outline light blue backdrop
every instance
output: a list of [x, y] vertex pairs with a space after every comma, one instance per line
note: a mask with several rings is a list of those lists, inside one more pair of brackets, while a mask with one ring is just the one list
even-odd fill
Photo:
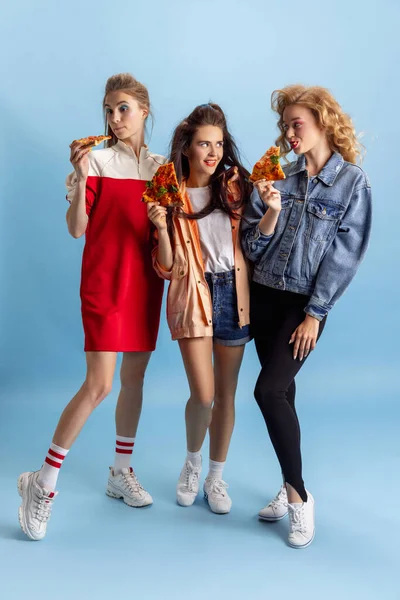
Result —
[[[309, 437], [308, 465], [318, 474], [324, 446], [332, 480], [325, 472], [326, 528], [333, 509], [329, 502], [338, 491], [333, 482], [346, 480], [348, 488], [340, 490], [345, 512], [330, 519], [331, 527], [340, 532], [350, 493], [354, 512], [360, 508], [352, 485], [363, 490], [362, 504], [369, 507], [371, 492], [376, 499], [398, 469], [397, 429], [399, 316], [398, 306], [399, 204], [397, 156], [400, 133], [398, 109], [400, 57], [398, 35], [400, 8], [398, 0], [322, 2], [318, 0], [286, 1], [185, 0], [113, 3], [97, 0], [60, 2], [19, 0], [1, 7], [0, 42], [2, 59], [0, 65], [1, 152], [0, 157], [1, 330], [0, 395], [1, 442], [6, 466], [3, 484], [9, 491], [20, 469], [39, 467], [60, 410], [82, 382], [85, 370], [79, 296], [82, 242], [67, 235], [64, 179], [71, 168], [68, 159], [71, 139], [103, 132], [101, 105], [104, 83], [109, 75], [128, 70], [148, 86], [156, 119], [150, 145], [153, 151], [165, 154], [173, 127], [197, 104], [215, 100], [225, 111], [248, 168], [276, 138], [276, 119], [269, 107], [272, 90], [297, 81], [329, 87], [353, 119], [367, 149], [364, 165], [373, 186], [374, 222], [370, 251], [351, 288], [333, 310], [319, 348], [299, 377], [301, 404]], [[148, 471], [161, 462], [155, 439], [176, 453], [166, 480], [171, 499], [183, 452], [183, 409], [187, 388], [177, 345], [171, 342], [163, 313], [158, 349], [149, 369], [142, 438], [147, 447]], [[232, 473], [247, 473], [247, 483], [260, 491], [255, 503], [246, 487], [242, 489], [243, 506], [255, 514], [266, 493], [259, 480], [268, 444], [263, 424], [251, 397], [258, 366], [252, 346], [248, 347], [239, 385], [238, 408], [242, 411], [232, 449]], [[396, 599], [385, 570], [375, 555], [368, 556], [362, 533], [368, 536], [371, 514], [366, 512], [363, 526], [330, 544], [328, 527], [325, 564], [334, 564], [344, 578], [328, 583], [336, 598], [358, 600], [358, 577], [373, 564], [373, 594], [365, 583], [363, 597]], [[223, 528], [227, 537], [215, 541], [215, 554], [211, 554], [206, 539], [200, 538], [202, 557], [212, 556], [216, 566], [212, 581], [230, 594], [219, 598], [261, 598], [258, 586], [250, 594], [247, 580], [221, 579], [217, 563], [230, 544], [230, 565], [256, 582], [263, 572], [264, 535], [242, 541], [256, 553], [250, 559], [234, 535], [241, 518]], [[116, 393], [92, 420], [79, 443], [88, 457], [90, 444], [108, 435], [106, 461], [112, 454], [112, 403]], [[191, 569], [207, 568], [208, 562], [189, 562], [191, 542], [188, 538], [185, 556], [176, 555], [177, 577], [190, 586]], [[169, 592], [175, 588], [162, 562], [171, 545], [159, 534], [164, 522], [154, 521], [154, 544], [163, 551], [154, 564], [163, 566]], [[0, 536], [14, 540], [15, 491], [7, 499], [7, 525], [0, 524]], [[267, 588], [272, 592], [282, 585], [285, 569], [280, 559]], [[304, 564], [291, 554], [290, 572], [310, 583]], [[320, 564], [321, 585], [315, 595], [297, 597], [320, 598], [331, 572]], [[10, 444], [21, 434], [20, 451], [10, 463]], [[35, 572], [34, 551], [23, 546], [26, 564]], [[380, 530], [373, 533], [377, 551], [387, 546]], [[191, 590], [188, 598], [206, 597], [212, 590]], [[268, 556], [277, 557], [278, 538], [274, 534]], [[91, 540], [83, 522], [84, 548], [91, 552]], [[347, 569], [354, 555], [359, 557], [355, 576]], [[70, 465], [84, 469], [76, 454], [71, 453]], [[111, 561], [106, 549], [99, 545], [100, 559]], [[90, 579], [81, 579], [81, 590], [90, 591]], [[279, 475], [275, 459], [268, 449], [275, 476]], [[105, 520], [123, 531], [122, 506], [119, 524]], [[185, 563], [186, 577], [179, 572], [180, 560]], [[27, 464], [25, 452], [32, 452], [32, 465]], [[171, 597], [154, 592], [149, 598]], [[335, 474], [338, 459], [344, 471]], [[70, 538], [65, 548], [74, 547], [75, 539]], [[349, 555], [340, 555], [343, 541]], [[346, 596], [347, 582], [355, 588]], [[161, 414], [168, 433], [156, 417]], [[77, 497], [70, 492], [71, 509]], [[268, 493], [275, 492], [275, 483], [268, 486]], [[362, 420], [368, 410], [368, 428]], [[170, 521], [177, 529], [183, 521]], [[300, 592], [294, 580], [292, 593]], [[100, 489], [105, 472], [98, 476]]]
[[[249, 167], [276, 138], [275, 117], [269, 107], [271, 90], [295, 82], [328, 86], [352, 117], [368, 151], [364, 164], [373, 185], [375, 211], [372, 241], [368, 257], [351, 288], [332, 313], [329, 326], [313, 366], [325, 375], [327, 365], [336, 376], [331, 385], [357, 378], [363, 392], [382, 395], [381, 384], [385, 386], [399, 357], [395, 332], [399, 324], [395, 258], [399, 253], [396, 154], [400, 129], [397, 111], [399, 46], [396, 33], [400, 14], [398, 3], [387, 1], [372, 4], [338, 1], [330, 6], [316, 2], [231, 2], [219, 1], [154, 3], [110, 4], [100, 1], [58, 3], [42, 2], [18, 2], [3, 9], [3, 44], [1, 108], [2, 122], [2, 214], [0, 235], [2, 246], [2, 347], [1, 376], [4, 384], [44, 383], [50, 379], [81, 378], [83, 361], [78, 289], [82, 243], [69, 237], [65, 224], [64, 178], [70, 170], [68, 145], [73, 138], [103, 131], [101, 103], [105, 79], [115, 72], [130, 71], [149, 88], [156, 118], [150, 145], [155, 152], [166, 153], [173, 126], [197, 104], [213, 99], [223, 106], [246, 163]], [[176, 345], [171, 344], [164, 320], [159, 343], [160, 356], [180, 368]], [[175, 369], [165, 371], [174, 377]]]

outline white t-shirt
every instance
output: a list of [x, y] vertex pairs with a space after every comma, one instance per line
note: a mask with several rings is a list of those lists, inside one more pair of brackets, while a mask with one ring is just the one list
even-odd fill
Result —
[[[226, 272], [234, 269], [234, 252], [232, 240], [231, 222], [229, 216], [222, 211], [216, 209], [209, 215], [200, 219], [196, 220], [198, 227], [205, 271], [211, 273]], [[197, 188], [187, 188], [193, 211], [197, 213], [209, 204], [211, 196], [210, 186]]]

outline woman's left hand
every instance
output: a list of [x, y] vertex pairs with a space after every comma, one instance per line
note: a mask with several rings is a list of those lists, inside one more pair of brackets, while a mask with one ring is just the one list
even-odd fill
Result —
[[315, 349], [319, 330], [319, 321], [310, 315], [306, 315], [304, 320], [295, 330], [290, 339], [289, 344], [294, 343], [293, 356], [295, 360], [298, 356], [301, 362], [310, 352]]

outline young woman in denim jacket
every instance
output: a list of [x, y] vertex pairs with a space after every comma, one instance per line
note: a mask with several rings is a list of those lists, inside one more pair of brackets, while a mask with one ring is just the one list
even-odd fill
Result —
[[238, 233], [241, 211], [252, 190], [248, 180], [248, 172], [242, 167], [235, 144], [228, 130], [224, 114], [217, 104], [205, 104], [197, 107], [176, 129], [171, 146], [171, 159], [174, 163], [184, 202], [183, 211], [170, 214], [169, 233], [165, 209], [154, 203], [148, 209], [149, 217], [157, 228], [158, 240], [153, 252], [154, 265], [159, 275], [170, 281], [167, 303], [167, 318], [173, 339], [178, 340], [190, 388], [190, 397], [186, 408], [187, 455], [177, 486], [177, 502], [183, 506], [192, 506], [198, 493], [201, 467], [201, 448], [210, 424], [210, 461], [209, 472], [204, 485], [204, 494], [213, 513], [228, 513], [232, 504], [222, 476], [234, 424], [234, 402], [238, 377], [245, 345], [249, 340], [249, 276]]
[[255, 396], [264, 418], [283, 473], [284, 483], [274, 500], [259, 512], [259, 517], [273, 522], [289, 514], [289, 545], [298, 548], [309, 546], [314, 536], [314, 498], [304, 487], [300, 446], [300, 429], [295, 407], [295, 377], [323, 331], [328, 313], [354, 277], [366, 251], [371, 228], [371, 191], [367, 176], [356, 163], [359, 147], [351, 120], [328, 91], [322, 88], [294, 85], [272, 93], [272, 106], [279, 116], [280, 135], [277, 141], [283, 157], [292, 150], [298, 158], [284, 167], [286, 179], [273, 184], [264, 180], [257, 182], [242, 222], [242, 242], [245, 254], [254, 264], [250, 306], [251, 324], [257, 351], [262, 368], [255, 389]]

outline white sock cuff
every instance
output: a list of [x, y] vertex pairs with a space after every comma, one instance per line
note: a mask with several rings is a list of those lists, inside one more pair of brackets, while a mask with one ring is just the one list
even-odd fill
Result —
[[116, 441], [128, 443], [134, 443], [136, 438], [134, 437], [129, 437], [119, 436], [117, 433], [116, 437]]
[[57, 445], [52, 442], [50, 446], [50, 449], [57, 453], [65, 456], [68, 454], [69, 450], [61, 447]]
[[221, 462], [215, 461], [211, 459], [210, 458], [209, 463], [210, 468], [214, 467], [218, 468], [222, 468], [225, 466], [226, 462], [227, 461]]

